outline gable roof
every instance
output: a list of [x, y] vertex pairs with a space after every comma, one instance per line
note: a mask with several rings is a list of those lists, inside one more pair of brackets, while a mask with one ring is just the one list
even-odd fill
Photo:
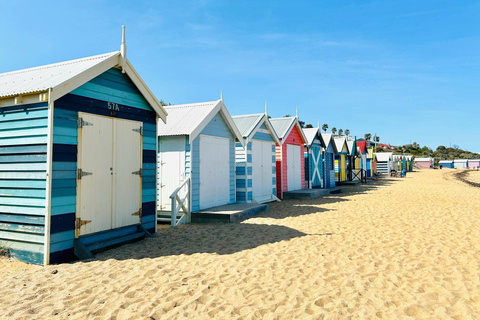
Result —
[[48, 92], [50, 96], [48, 98], [52, 101], [56, 100], [106, 71], [112, 68], [121, 66], [144, 97], [161, 119], [165, 122], [167, 113], [140, 77], [128, 60], [122, 57], [120, 51], [109, 53], [78, 59], [26, 69], [9, 72], [0, 74], [0, 98], [5, 98], [40, 93]]
[[190, 135], [190, 141], [193, 141], [213, 118], [219, 111], [222, 114], [223, 118], [237, 140], [244, 146], [244, 141], [241, 134], [221, 99], [207, 102], [166, 106], [165, 108], [168, 113], [168, 123], [157, 126], [157, 131], [159, 136], [165, 136]]
[[325, 141], [324, 141], [322, 136], [319, 131], [319, 128], [302, 128], [303, 132], [306, 138], [306, 145], [307, 143], [310, 147], [314, 141], [316, 137], [318, 137], [320, 141], [320, 143], [322, 147], [326, 147]]
[[[343, 137], [335, 137], [334, 140], [335, 145], [338, 153], [340, 153], [343, 148], [344, 145], [346, 145], [346, 139]], [[348, 153], [348, 148], [347, 151]]]
[[381, 152], [379, 153], [375, 153], [375, 154], [377, 157], [377, 161], [382, 162], [390, 161], [392, 160], [393, 152]]
[[359, 147], [361, 153], [364, 154], [366, 153], [366, 142], [365, 140], [361, 141], [358, 141], [358, 139], [356, 144], [358, 148]]
[[234, 122], [241, 134], [246, 140], [252, 139], [255, 134], [264, 122], [272, 137], [276, 143], [280, 144], [279, 139], [273, 127], [265, 113], [260, 114], [256, 114], [244, 115], [231, 116]]
[[349, 155], [356, 155], [357, 151], [355, 145], [356, 145], [355, 140], [347, 140], [346, 143], [347, 143], [347, 147]]
[[302, 138], [304, 143], [306, 142], [306, 138], [298, 122], [298, 118], [296, 117], [282, 117], [284, 118], [279, 118], [269, 119], [271, 124], [282, 143], [285, 139], [290, 133], [295, 126], [297, 126], [299, 132]]
[[330, 144], [331, 144], [334, 150], [334, 153], [338, 153], [338, 149], [337, 151], [336, 146], [333, 140], [333, 135], [330, 133], [322, 133], [321, 135], [325, 143], [325, 147], [327, 150]]

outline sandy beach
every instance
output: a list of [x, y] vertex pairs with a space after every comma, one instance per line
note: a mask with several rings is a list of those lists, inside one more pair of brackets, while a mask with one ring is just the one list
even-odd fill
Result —
[[344, 188], [342, 194], [306, 201], [290, 200], [271, 204], [268, 211], [240, 223], [208, 225], [184, 225], [177, 228], [161, 227], [154, 238], [121, 247], [98, 254], [96, 260], [43, 267], [30, 265], [2, 257], [0, 261], [0, 318], [7, 319], [322, 319], [480, 319], [480, 190], [455, 179], [452, 174], [456, 170], [425, 170], [408, 174], [406, 178], [386, 178], [363, 185]]

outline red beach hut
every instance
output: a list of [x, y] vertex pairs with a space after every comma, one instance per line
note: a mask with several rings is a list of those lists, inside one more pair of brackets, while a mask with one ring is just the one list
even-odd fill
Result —
[[304, 146], [306, 139], [298, 121], [298, 117], [285, 117], [283, 118], [269, 119], [281, 143], [276, 145], [276, 171], [277, 197], [282, 200], [284, 192], [305, 189], [304, 150]]

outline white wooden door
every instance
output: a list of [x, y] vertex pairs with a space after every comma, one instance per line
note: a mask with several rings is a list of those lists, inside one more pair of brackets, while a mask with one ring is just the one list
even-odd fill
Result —
[[273, 176], [272, 169], [273, 165], [272, 160], [272, 143], [265, 141], [252, 140], [252, 192], [253, 198], [261, 198], [273, 195], [272, 194], [272, 180]]
[[159, 184], [157, 187], [159, 210], [166, 211], [171, 211], [171, 201], [170, 196], [174, 190], [180, 186], [180, 184], [184, 182], [185, 178], [185, 136], [181, 136], [177, 137], [170, 137], [160, 140], [159, 148], [160, 150], [158, 158], [158, 168]]
[[300, 150], [300, 146], [296, 145], [287, 144], [287, 191], [297, 190], [301, 189], [301, 173]]
[[142, 222], [138, 213], [141, 207], [141, 178], [139, 174], [133, 174], [142, 168], [141, 149], [141, 136], [139, 132], [142, 122], [119, 119], [114, 119], [113, 162], [114, 173], [113, 186], [113, 227], [117, 228]]
[[79, 233], [81, 235], [111, 229], [112, 227], [112, 187], [113, 171], [112, 152], [113, 130], [113, 119], [105, 117], [79, 113], [79, 117], [83, 119], [86, 123], [80, 131], [79, 152], [79, 161], [78, 166], [85, 174], [78, 182], [80, 192], [78, 193], [77, 204], [77, 217], [86, 222], [91, 221], [81, 226]]
[[200, 209], [203, 209], [226, 204], [230, 202], [230, 160], [229, 156], [230, 152], [229, 143], [229, 139], [200, 135], [200, 142], [199, 150], [200, 158]]

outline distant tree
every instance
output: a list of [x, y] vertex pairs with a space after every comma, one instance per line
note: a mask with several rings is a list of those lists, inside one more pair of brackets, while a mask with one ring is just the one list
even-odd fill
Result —
[[442, 152], [446, 150], [446, 147], [441, 145], [437, 147], [436, 151], [442, 151]]
[[453, 149], [458, 150], [460, 149], [459, 145], [455, 144], [453, 145]]
[[348, 129], [345, 130], [345, 135], [349, 136], [350, 132], [350, 130]]
[[364, 136], [365, 140], [370, 140], [371, 138], [371, 134], [370, 133], [366, 133]]
[[377, 143], [380, 141], [380, 137], [378, 136], [374, 136], [374, 142], [378, 142]]
[[328, 124], [323, 124], [322, 127], [322, 131], [323, 129], [326, 134], [326, 130], [328, 129]]
[[331, 131], [334, 136], [337, 130], [334, 126], [331, 130]]
[[167, 103], [162, 100], [159, 101], [159, 102], [161, 106], [168, 106], [173, 105], [171, 103]]
[[338, 133], [341, 137], [343, 134], [343, 129], [339, 129], [338, 132]]
[[311, 124], [307, 124], [306, 123], [305, 128], [313, 128], [313, 125]]
[[305, 122], [303, 121], [298, 120], [300, 127], [303, 128], [305, 127]]

